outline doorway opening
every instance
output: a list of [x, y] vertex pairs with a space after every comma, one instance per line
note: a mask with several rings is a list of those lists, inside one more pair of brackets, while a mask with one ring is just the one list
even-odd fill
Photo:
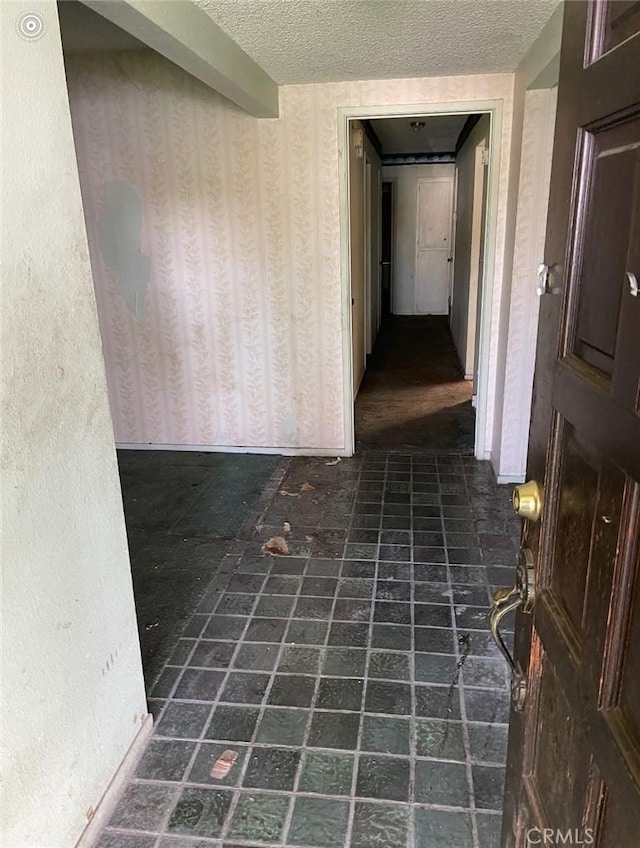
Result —
[[392, 450], [400, 452], [454, 452], [485, 458], [488, 333], [495, 234], [499, 104], [481, 102], [461, 105], [440, 104], [422, 112], [380, 108], [379, 112], [343, 110], [344, 171], [343, 175], [343, 245], [343, 291], [349, 302], [349, 336], [344, 353], [350, 364], [349, 392], [345, 391], [345, 411], [352, 450]]

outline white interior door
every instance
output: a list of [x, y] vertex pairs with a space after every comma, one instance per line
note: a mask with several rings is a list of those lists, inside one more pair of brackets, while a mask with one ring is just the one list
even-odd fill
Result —
[[451, 179], [425, 179], [418, 180], [417, 195], [417, 219], [415, 307], [416, 314], [447, 314], [450, 285], [451, 263], [448, 261], [451, 255], [453, 183]]

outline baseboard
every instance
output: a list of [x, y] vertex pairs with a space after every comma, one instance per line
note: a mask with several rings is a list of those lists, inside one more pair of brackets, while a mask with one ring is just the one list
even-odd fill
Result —
[[119, 799], [124, 786], [134, 771], [150, 737], [153, 727], [153, 719], [151, 714], [147, 714], [133, 741], [96, 807], [94, 814], [76, 843], [75, 848], [92, 848], [95, 844], [99, 835], [109, 820]]
[[128, 443], [116, 442], [116, 448], [124, 450], [153, 450], [176, 451], [210, 452], [275, 455], [288, 456], [325, 456], [329, 457], [348, 456], [344, 447], [339, 449], [319, 448], [271, 447], [237, 446], [211, 445], [196, 445], [144, 443]]
[[519, 484], [524, 482], [526, 478], [524, 475], [508, 474], [498, 474], [496, 478], [498, 484], [507, 484], [511, 483], [515, 484]]

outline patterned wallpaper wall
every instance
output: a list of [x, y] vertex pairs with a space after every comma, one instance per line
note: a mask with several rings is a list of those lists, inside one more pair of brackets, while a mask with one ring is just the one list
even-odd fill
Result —
[[[505, 196], [511, 132], [512, 75], [502, 75], [291, 86], [281, 88], [281, 118], [256, 120], [154, 53], [69, 56], [67, 66], [74, 129], [116, 438], [119, 443], [319, 449], [340, 451], [344, 444], [337, 108], [344, 106], [402, 104], [494, 98], [504, 98], [503, 140], [494, 306], [501, 291]], [[107, 268], [99, 245], [115, 184], [141, 201], [140, 247], [131, 246], [133, 264], [150, 259], [149, 280], [136, 311], [130, 283]], [[495, 381], [495, 363], [492, 359], [490, 385]], [[493, 325], [499, 320], [499, 309], [494, 308]]]

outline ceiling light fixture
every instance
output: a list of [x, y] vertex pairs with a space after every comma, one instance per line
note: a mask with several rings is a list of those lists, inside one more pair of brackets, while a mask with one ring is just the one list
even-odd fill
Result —
[[410, 127], [412, 128], [414, 132], [418, 132], [424, 128], [425, 126], [425, 122], [420, 120], [415, 120], [410, 123]]

